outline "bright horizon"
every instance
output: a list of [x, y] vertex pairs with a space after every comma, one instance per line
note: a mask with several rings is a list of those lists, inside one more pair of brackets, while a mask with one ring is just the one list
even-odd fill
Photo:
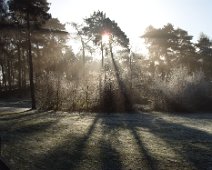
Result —
[[[135, 51], [141, 52], [145, 52], [145, 48], [142, 39], [138, 37], [141, 36], [149, 25], [151, 25], [157, 28], [162, 27], [166, 24], [169, 23], [173, 24], [175, 28], [181, 28], [188, 31], [189, 35], [193, 35], [193, 41], [196, 42], [201, 32], [205, 33], [207, 35], [212, 39], [212, 23], [210, 18], [212, 15], [212, 0], [143, 0], [121, 1], [114, 1], [110, 0], [104, 1], [93, 0], [87, 1], [79, 0], [75, 1], [59, 0], [61, 1], [51, 0], [47, 0], [51, 4], [49, 12], [53, 15], [51, 16], [57, 18], [63, 23], [70, 22], [83, 23], [83, 18], [89, 17], [93, 12], [99, 10], [105, 12], [108, 17], [118, 23], [120, 27], [126, 34], [130, 38], [130, 43]], [[71, 43], [73, 49], [76, 48], [74, 42]], [[67, 31], [71, 31], [70, 30], [67, 26]]]

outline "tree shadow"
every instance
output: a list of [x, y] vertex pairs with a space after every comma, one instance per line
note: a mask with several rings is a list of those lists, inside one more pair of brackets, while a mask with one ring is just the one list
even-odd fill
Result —
[[103, 130], [102, 137], [100, 143], [100, 155], [101, 169], [104, 170], [109, 170], [113, 169], [115, 170], [119, 170], [123, 169], [123, 166], [121, 161], [121, 157], [119, 152], [114, 145], [112, 144], [117, 142], [118, 135], [117, 130], [118, 130], [118, 126], [114, 125], [108, 123], [107, 118], [103, 116], [101, 116], [102, 132]]
[[8, 121], [17, 120], [21, 120], [28, 117], [33, 117], [31, 116], [36, 115], [37, 118], [39, 115], [43, 115], [44, 112], [34, 111], [28, 110], [26, 111], [19, 112], [17, 113], [18, 112], [14, 113], [9, 113], [0, 115], [0, 120], [3, 121]]
[[136, 142], [139, 147], [140, 156], [141, 155], [142, 155], [146, 161], [148, 166], [148, 169], [151, 170], [157, 169], [156, 166], [157, 168], [157, 164], [154, 158], [153, 158], [148, 150], [147, 146], [146, 148], [143, 142], [135, 128], [132, 126], [127, 125], [128, 128], [130, 129], [131, 133], [133, 136]]
[[[107, 132], [108, 130], [111, 134], [112, 132], [110, 131], [114, 131], [116, 128], [120, 128], [128, 129], [132, 135], [134, 140], [136, 143], [139, 149], [139, 151], [138, 149], [140, 155], [139, 160], [142, 160], [139, 164], [140, 167], [135, 167], [138, 168], [152, 170], [156, 169], [157, 165], [156, 161], [152, 156], [149, 151], [145, 146], [136, 129], [136, 126], [133, 125], [134, 122], [138, 121], [139, 126], [140, 124], [140, 123], [138, 119], [130, 119], [131, 116], [135, 116], [136, 115], [123, 114], [120, 114], [111, 116], [112, 117], [112, 121], [109, 117], [103, 117], [102, 116], [103, 122], [106, 126]], [[118, 137], [117, 135], [116, 138]], [[123, 149], [125, 149], [124, 147]]]
[[[36, 114], [35, 116], [30, 118], [31, 119], [22, 119], [18, 120], [18, 119], [12, 122], [7, 123], [4, 125], [3, 123], [0, 127], [1, 127], [0, 133], [1, 137], [4, 142], [10, 141], [16, 143], [17, 143], [17, 140], [21, 139], [22, 141], [26, 138], [42, 132], [46, 129], [57, 123], [60, 120], [58, 119], [54, 119], [46, 120], [45, 117], [48, 114], [44, 113], [45, 114], [41, 113], [38, 117]], [[44, 118], [43, 121], [41, 118], [38, 122], [37, 119], [39, 116]], [[30, 120], [34, 119], [37, 121], [32, 121]]]
[[[210, 169], [212, 166], [212, 136], [211, 134], [200, 130], [185, 126], [181, 124], [170, 122], [156, 116], [148, 114], [141, 113], [141, 117], [142, 121], [137, 120], [140, 118], [137, 118], [133, 124], [127, 119], [127, 115], [121, 115], [131, 132], [140, 148], [140, 152], [145, 154], [151, 168], [149, 169], [157, 169], [157, 161], [153, 158], [148, 150], [143, 143], [141, 138], [138, 134], [136, 127], [147, 128], [149, 132], [161, 139], [178, 154], [193, 168], [198, 169]], [[198, 146], [198, 145], [202, 145], [202, 147]], [[193, 146], [196, 144], [197, 146]]]
[[[195, 120], [195, 119], [198, 120], [210, 120], [212, 119], [212, 115], [211, 113], [203, 112], [202, 113], [201, 112], [197, 113], [170, 113], [172, 114], [168, 113], [171, 117], [172, 115], [175, 116], [180, 117], [188, 119]], [[200, 115], [201, 113], [201, 117]]]
[[[116, 135], [112, 126], [106, 126], [108, 125], [102, 127], [102, 132], [101, 138], [95, 138], [95, 145], [91, 144], [93, 148], [86, 148], [88, 147], [91, 136], [95, 135], [94, 131], [101, 127], [96, 127], [100, 118], [102, 121], [102, 114], [97, 114], [92, 123], [89, 127], [85, 135], [81, 136], [77, 134], [70, 134], [66, 136], [62, 143], [53, 148], [51, 151], [44, 155], [39, 155], [39, 158], [35, 161], [34, 166], [39, 169], [50, 169], [54, 170], [58, 169], [62, 170], [71, 169], [77, 169], [81, 166], [86, 169], [85, 167], [88, 166], [86, 162], [92, 166], [88, 169], [98, 169], [101, 167], [102, 170], [111, 170], [109, 169], [119, 170], [123, 169], [121, 162], [120, 154], [116, 148], [112, 144], [110, 139], [112, 138], [116, 138]], [[109, 138], [104, 138], [108, 134]], [[89, 150], [89, 153], [85, 152]]]
[[34, 133], [38, 133], [43, 131], [55, 123], [57, 122], [55, 121], [50, 120], [48, 121], [33, 123], [34, 124], [21, 125], [17, 127], [10, 130], [9, 129], [9, 133], [17, 135], [21, 133], [24, 134], [25, 137], [27, 134], [33, 135]]
[[122, 168], [121, 160], [119, 152], [113, 147], [112, 146], [110, 142], [103, 140], [101, 142], [100, 151], [101, 149], [100, 154], [101, 169], [104, 170], [110, 170], [112, 169], [117, 170], [121, 170]]
[[30, 108], [31, 106], [31, 102], [30, 100], [16, 99], [18, 98], [10, 99], [11, 98], [7, 99], [0, 100], [0, 107], [6, 107], [21, 108]]
[[[168, 144], [171, 146], [179, 145], [181, 143], [180, 149], [177, 149], [177, 147], [172, 148], [185, 159], [190, 165], [195, 167], [197, 169], [207, 169], [212, 166], [212, 156], [211, 158], [212, 153], [212, 149], [208, 149], [212, 147], [212, 135], [206, 132], [179, 124], [175, 123], [171, 123], [163, 120], [158, 120], [158, 126], [162, 127], [161, 131], [158, 129], [154, 129], [154, 134], [162, 139]], [[193, 144], [202, 144], [207, 147], [209, 148], [207, 149], [202, 148], [200, 147], [196, 148], [198, 147], [193, 146]]]
[[[6, 130], [0, 131], [1, 144], [0, 144], [2, 148], [1, 152], [3, 157], [7, 160], [8, 166], [15, 169], [18, 167], [23, 167], [22, 163], [25, 164], [25, 160], [28, 160], [27, 155], [30, 155], [31, 148], [35, 147], [31, 144], [28, 144], [32, 138], [35, 145], [37, 137], [40, 137], [40, 134], [50, 127], [56, 123], [56, 120], [46, 120], [44, 121], [39, 121], [32, 123], [26, 123], [28, 124], [22, 123], [16, 123], [15, 126], [10, 127]], [[18, 163], [17, 164], [16, 167], [14, 167], [14, 162]], [[31, 136], [36, 136], [36, 138], [35, 138]]]
[[34, 110], [30, 110], [21, 112], [14, 113], [4, 114], [0, 116], [0, 121], [9, 121], [7, 122], [14, 121], [25, 121], [33, 119], [36, 119], [40, 117], [46, 116], [52, 113], [55, 113], [52, 111], [48, 111], [46, 112]]
[[[100, 169], [95, 166], [100, 164], [101, 169], [109, 170], [110, 169], [124, 169], [121, 154], [122, 148], [116, 147], [119, 145], [118, 141], [120, 128], [128, 129], [135, 142], [138, 147], [139, 156], [138, 161], [143, 160], [139, 164], [140, 168], [149, 169], [149, 170], [160, 169], [158, 162], [161, 161], [154, 154], [141, 136], [139, 129], [148, 129], [148, 132], [152, 134], [159, 139], [164, 141], [169, 149], [170, 148], [186, 162], [188, 162], [190, 169], [210, 169], [212, 166], [212, 135], [204, 131], [189, 127], [178, 123], [167, 121], [160, 115], [148, 113], [137, 113], [135, 114], [111, 114], [113, 115], [96, 114], [87, 130], [83, 135], [78, 134], [78, 132], [68, 132], [67, 136], [60, 138], [58, 143], [52, 149], [33, 157], [33, 163], [32, 167], [36, 169], [62, 169], [77, 169], [80, 165], [84, 168], [91, 169]], [[12, 135], [15, 134], [23, 139], [28, 136], [35, 135], [43, 131], [59, 121], [59, 119], [52, 119], [45, 121], [23, 124], [23, 121], [36, 118], [37, 115], [30, 115], [32, 116], [20, 118], [20, 121], [16, 120], [19, 125], [8, 132]], [[99, 120], [101, 120], [101, 133], [100, 138], [94, 138], [95, 141], [92, 140], [96, 130], [99, 130]], [[86, 161], [91, 163], [91, 167], [87, 166]], [[90, 142], [95, 142], [95, 143], [90, 146]], [[95, 159], [98, 163], [93, 163]]]
[[[67, 138], [61, 143], [55, 147], [51, 151], [44, 155], [40, 155], [35, 162], [34, 166], [38, 167], [38, 169], [49, 169], [56, 170], [61, 169], [59, 170], [73, 169], [77, 169], [80, 165], [81, 161], [85, 159], [89, 159], [86, 155], [85, 150], [89, 139], [93, 133], [94, 130], [99, 118], [97, 115], [88, 129], [88, 130], [86, 134], [82, 136], [80, 136], [77, 134], [70, 134], [64, 138]], [[44, 167], [43, 166], [42, 168], [43, 164], [45, 164]]]
[[10, 117], [14, 115], [16, 116], [17, 114], [24, 113], [31, 111], [31, 109], [26, 109], [25, 111], [25, 108], [23, 112], [23, 110], [20, 111], [19, 109], [16, 113], [16, 109], [13, 110], [13, 112], [9, 112], [8, 114], [7, 109], [2, 109], [1, 107], [1, 112], [3, 113], [0, 113], [0, 118], [6, 117]]

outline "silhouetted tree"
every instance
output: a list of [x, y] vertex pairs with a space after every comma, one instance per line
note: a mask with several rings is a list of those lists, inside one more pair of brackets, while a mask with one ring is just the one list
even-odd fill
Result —
[[89, 36], [89, 38], [91, 38], [95, 45], [100, 45], [102, 57], [102, 68], [103, 66], [104, 60], [103, 47], [102, 36], [105, 31], [104, 24], [104, 22], [106, 18], [106, 14], [102, 13], [104, 12], [96, 11], [98, 12], [94, 12], [90, 17], [85, 19], [85, 23], [89, 26], [85, 26], [83, 29], [84, 33], [85, 34]]
[[31, 36], [31, 27], [34, 26], [38, 27], [39, 26], [44, 23], [44, 22], [50, 18], [50, 14], [48, 13], [49, 7], [49, 3], [45, 0], [29, 0], [31, 1], [25, 0], [12, 0], [10, 1], [9, 2], [9, 8], [14, 18], [20, 22], [18, 23], [22, 23], [24, 21], [27, 26], [27, 30], [28, 48], [28, 52], [29, 72], [29, 76], [31, 93], [32, 103], [32, 109], [35, 109], [36, 107], [35, 95], [33, 75], [33, 66], [32, 55]]
[[90, 17], [85, 19], [85, 23], [88, 25], [83, 28], [84, 33], [90, 37], [91, 37], [93, 41], [96, 45], [100, 44], [102, 56], [102, 67], [104, 63], [103, 46], [102, 37], [104, 34], [108, 34], [110, 37], [110, 41], [109, 43], [110, 47], [110, 51], [112, 55], [112, 43], [115, 41], [119, 43], [122, 47], [127, 48], [128, 48], [129, 42], [129, 40], [125, 33], [122, 31], [116, 22], [107, 17], [105, 13], [101, 11], [96, 11], [98, 12], [94, 12]]
[[[98, 11], [93, 13], [90, 17], [85, 19], [86, 26], [83, 28], [84, 34], [91, 38], [94, 44], [96, 45], [100, 45], [102, 57], [102, 68], [103, 66], [105, 70], [104, 79], [104, 88], [106, 88], [107, 84], [108, 83], [109, 83], [111, 87], [110, 80], [108, 77], [108, 82], [106, 82], [107, 78], [106, 70], [113, 70], [109, 68], [112, 66], [114, 70], [114, 75], [117, 80], [117, 84], [119, 88], [121, 95], [124, 96], [124, 100], [125, 104], [129, 102], [126, 90], [127, 90], [124, 86], [124, 84], [121, 78], [120, 71], [120, 66], [118, 69], [118, 64], [115, 60], [113, 50], [114, 46], [119, 47], [117, 48], [128, 49], [129, 51], [129, 40], [125, 33], [123, 32], [116, 22], [107, 17], [105, 13], [101, 11]], [[100, 96], [102, 96], [103, 103], [105, 104], [104, 97], [106, 94], [103, 93], [108, 93], [107, 96], [109, 93], [105, 89], [101, 91], [102, 84], [101, 79], [102, 81], [102, 76], [100, 76]], [[111, 60], [106, 66], [104, 63], [104, 55], [103, 53], [105, 49], [106, 56], [109, 51], [109, 53], [111, 57]], [[105, 35], [109, 36], [109, 40], [107, 43], [103, 43], [102, 36]], [[113, 87], [109, 88], [111, 90], [112, 88]]]
[[164, 28], [159, 28], [157, 29], [151, 26], [147, 28], [145, 34], [141, 37], [146, 39], [145, 40], [145, 41], [148, 46], [151, 62], [152, 67], [157, 68], [163, 78], [165, 77], [165, 74], [169, 72], [170, 68], [176, 64], [180, 65], [181, 64], [189, 66], [190, 68], [193, 67], [192, 62], [195, 56], [195, 49], [191, 41], [192, 40], [192, 36], [188, 35], [187, 31], [184, 30], [179, 28], [174, 30], [174, 26], [172, 24], [168, 24], [163, 27]]
[[212, 40], [210, 40], [208, 36], [202, 33], [199, 38], [198, 43], [197, 41], [196, 46], [198, 49], [199, 62], [201, 62], [202, 68], [206, 74], [206, 76], [210, 77], [211, 79], [212, 75], [211, 67], [212, 65]]
[[0, 0], [0, 16], [1, 22], [3, 20], [6, 14], [6, 11], [5, 0]]

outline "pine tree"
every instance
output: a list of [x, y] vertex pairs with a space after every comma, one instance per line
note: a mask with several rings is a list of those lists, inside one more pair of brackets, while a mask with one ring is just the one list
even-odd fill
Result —
[[49, 7], [49, 3], [45, 0], [12, 0], [10, 1], [9, 2], [9, 9], [14, 19], [14, 20], [18, 21], [18, 24], [26, 24], [27, 28], [27, 32], [28, 50], [28, 55], [29, 75], [30, 85], [32, 104], [32, 109], [36, 109], [35, 93], [33, 77], [33, 63], [32, 56], [31, 37], [31, 28], [34, 27], [38, 27], [40, 26], [47, 20], [51, 17], [49, 13], [48, 14]]

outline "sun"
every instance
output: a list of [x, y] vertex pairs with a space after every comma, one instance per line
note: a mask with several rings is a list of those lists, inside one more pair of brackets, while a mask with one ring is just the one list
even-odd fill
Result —
[[109, 42], [110, 36], [108, 33], [104, 33], [103, 35], [102, 33], [102, 42], [105, 44]]

